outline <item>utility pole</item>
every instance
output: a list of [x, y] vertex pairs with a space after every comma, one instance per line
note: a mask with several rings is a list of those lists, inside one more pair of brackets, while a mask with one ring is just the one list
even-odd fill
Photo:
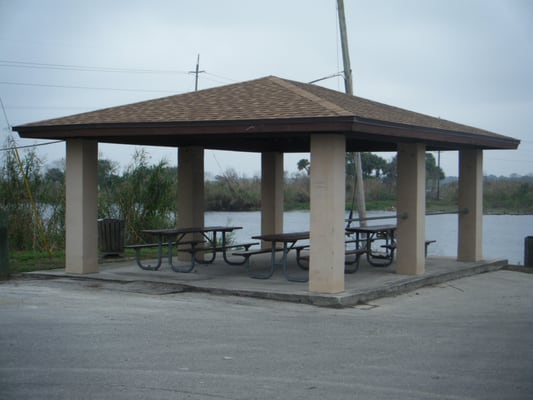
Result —
[[351, 67], [347, 34], [344, 6], [344, 0], [337, 0], [337, 4], [339, 21], [339, 25], [341, 42], [341, 46], [343, 58], [343, 62], [345, 87], [345, 92], [348, 94], [353, 95], [353, 84]]
[[[353, 96], [353, 84], [351, 67], [349, 54], [347, 33], [346, 30], [346, 23], [343, 0], [337, 0], [337, 6], [338, 10], [340, 34], [343, 59], [345, 90], [346, 93]], [[354, 152], [354, 165], [356, 177], [356, 192], [358, 209], [358, 213], [360, 221], [360, 226], [366, 226], [366, 209], [364, 183], [363, 181], [361, 155], [359, 152]]]
[[198, 77], [199, 73], [205, 73], [205, 70], [199, 70], [199, 62], [200, 56], [198, 53], [196, 67], [195, 71], [188, 71], [190, 72], [188, 73], [195, 74], [195, 91], [199, 90], [198, 89]]

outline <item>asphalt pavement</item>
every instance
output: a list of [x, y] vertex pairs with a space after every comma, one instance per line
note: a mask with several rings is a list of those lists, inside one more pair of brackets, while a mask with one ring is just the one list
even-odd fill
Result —
[[435, 285], [394, 297], [384, 298], [344, 309], [321, 308], [309, 305], [241, 297], [188, 292], [151, 295], [149, 290], [124, 291], [119, 284], [98, 285], [90, 281], [63, 279], [16, 279], [0, 283], [0, 399], [390, 399], [533, 399], [533, 274], [500, 270]]

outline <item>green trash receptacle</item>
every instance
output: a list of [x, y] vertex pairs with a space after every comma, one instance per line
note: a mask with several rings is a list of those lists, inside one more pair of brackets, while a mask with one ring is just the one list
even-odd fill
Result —
[[8, 215], [6, 211], [0, 210], [0, 279], [7, 279], [9, 275], [9, 265], [8, 242]]
[[528, 236], [525, 238], [524, 253], [524, 266], [530, 267], [533, 268], [533, 236]]
[[98, 238], [100, 250], [103, 256], [114, 255], [119, 255], [124, 252], [125, 238], [125, 221], [122, 219], [117, 219], [107, 218], [98, 220]]

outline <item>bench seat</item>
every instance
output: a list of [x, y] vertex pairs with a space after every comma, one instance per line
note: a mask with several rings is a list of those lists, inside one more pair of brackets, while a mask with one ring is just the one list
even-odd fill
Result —
[[[352, 265], [356, 265], [351, 268], [345, 267], [345, 273], [354, 273], [358, 271], [359, 265], [359, 260], [361, 255], [366, 253], [368, 251], [365, 249], [345, 249], [345, 256], [355, 256], [355, 259], [351, 261], [345, 261], [345, 266]], [[297, 255], [297, 263], [299, 267], [307, 271], [309, 267], [308, 264], [310, 259], [310, 255], [306, 254], [307, 255]], [[305, 261], [305, 263], [301, 263], [301, 261]]]
[[211, 264], [215, 259], [217, 252], [222, 252], [224, 261], [230, 265], [243, 265], [247, 260], [237, 261], [229, 260], [227, 250], [234, 249], [244, 248], [243, 252], [244, 251], [248, 251], [250, 247], [259, 244], [258, 242], [248, 242], [246, 243], [238, 243], [234, 244], [218, 245], [214, 247], [199, 247], [195, 248], [193, 252], [195, 256], [198, 252], [204, 256], [207, 256], [207, 258], [196, 259], [197, 262], [201, 264]]
[[[425, 243], [425, 255], [427, 258], [427, 253], [429, 245], [436, 242], [436, 240], [426, 240]], [[391, 249], [390, 250], [392, 251], [396, 250], [397, 247], [395, 242], [394, 244], [384, 245], [380, 247]]]
[[150, 248], [157, 247], [160, 245], [157, 243], [148, 243], [146, 244], [129, 245], [125, 245], [124, 248], [128, 249], [139, 250], [137, 249]]
[[[205, 240], [192, 240], [188, 241], [183, 241], [178, 243], [176, 242], [172, 242], [172, 245], [175, 246], [177, 245], [178, 247], [187, 245], [190, 246], [190, 249], [179, 249], [182, 251], [192, 251], [197, 245], [205, 242]], [[145, 244], [125, 245], [124, 248], [129, 249], [135, 250], [137, 252], [145, 248], [154, 248], [159, 247], [159, 243], [143, 243]], [[168, 242], [163, 242], [160, 246], [168, 246]]]
[[[228, 244], [224, 246], [217, 246], [213, 248], [209, 247], [205, 248], [205, 250], [206, 251], [216, 251], [218, 252], [227, 250], [232, 249], [244, 248], [245, 250], [242, 251], [247, 251], [252, 246], [257, 245], [260, 243], [258, 242], [246, 242], [248, 243]], [[204, 249], [198, 249], [200, 250], [204, 250]]]
[[[232, 255], [240, 256], [248, 258], [253, 255], [271, 253], [273, 249], [269, 248], [259, 248], [261, 249], [256, 249], [248, 250], [250, 249], [240, 251], [232, 252]], [[283, 248], [276, 248], [275, 250], [276, 252], [283, 251]]]

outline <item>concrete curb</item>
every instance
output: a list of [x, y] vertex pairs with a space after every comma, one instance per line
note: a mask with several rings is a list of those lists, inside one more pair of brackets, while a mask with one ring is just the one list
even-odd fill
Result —
[[238, 290], [240, 291], [224, 290], [206, 290], [210, 292], [220, 294], [229, 294], [298, 303], [308, 304], [323, 307], [341, 308], [352, 307], [358, 304], [365, 303], [378, 298], [394, 296], [421, 288], [478, 274], [499, 270], [508, 263], [504, 260], [496, 260], [496, 261], [468, 267], [449, 272], [429, 274], [415, 277], [408, 277], [401, 281], [382, 287], [369, 289], [361, 291], [347, 291], [337, 294], [298, 293], [290, 294], [270, 292], [250, 291]]
[[494, 260], [460, 267], [452, 271], [446, 271], [427, 273], [421, 276], [409, 276], [391, 283], [361, 290], [350, 290], [337, 294], [322, 294], [303, 291], [288, 293], [279, 292], [271, 290], [234, 289], [204, 286], [197, 284], [170, 282], [156, 282], [142, 279], [122, 280], [99, 277], [72, 275], [55, 275], [45, 272], [22, 273], [23, 278], [65, 280], [83, 282], [91, 287], [147, 294], [158, 295], [187, 292], [209, 293], [216, 295], [228, 295], [306, 304], [322, 307], [341, 308], [350, 307], [384, 297], [396, 296], [400, 294], [410, 292], [420, 288], [479, 274], [498, 270], [507, 265], [507, 260]]

